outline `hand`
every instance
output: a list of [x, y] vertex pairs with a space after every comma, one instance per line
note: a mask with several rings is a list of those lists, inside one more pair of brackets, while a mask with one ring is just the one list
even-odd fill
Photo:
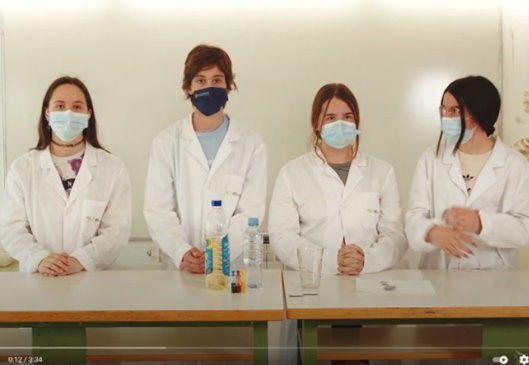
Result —
[[430, 229], [426, 236], [426, 241], [431, 243], [441, 249], [449, 255], [456, 258], [468, 257], [473, 254], [472, 250], [468, 247], [471, 246], [476, 247], [476, 243], [474, 242], [473, 238], [457, 229], [449, 227], [434, 226], [434, 227]]
[[64, 253], [60, 254], [51, 254], [43, 259], [38, 266], [38, 272], [43, 275], [52, 277], [64, 275], [68, 271], [69, 267], [68, 255]]
[[75, 258], [70, 256], [68, 258], [68, 269], [65, 275], [69, 275], [77, 273], [85, 270], [84, 266]]
[[338, 252], [337, 262], [338, 260], [338, 270], [340, 275], [358, 275], [362, 270], [364, 266], [364, 253], [362, 249], [358, 246], [353, 244], [349, 244], [341, 247], [341, 248]]
[[472, 209], [457, 207], [453, 207], [444, 211], [443, 218], [447, 224], [455, 228], [460, 231], [470, 232], [472, 233], [479, 234], [482, 229], [481, 220], [478, 211]]
[[180, 269], [187, 271], [187, 272], [200, 274], [205, 272], [205, 257], [204, 252], [200, 251], [195, 247], [193, 247], [184, 254], [180, 267]]

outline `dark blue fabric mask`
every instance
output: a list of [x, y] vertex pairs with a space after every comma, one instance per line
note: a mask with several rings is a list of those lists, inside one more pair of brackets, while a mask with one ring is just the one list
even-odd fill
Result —
[[191, 98], [192, 104], [203, 114], [207, 116], [213, 115], [223, 108], [228, 100], [228, 95], [226, 89], [222, 88], [211, 87], [195, 91]]

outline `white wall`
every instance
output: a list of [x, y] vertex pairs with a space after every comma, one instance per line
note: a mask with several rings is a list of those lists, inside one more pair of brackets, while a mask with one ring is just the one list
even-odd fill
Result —
[[5, 44], [3, 16], [3, 8], [0, 3], [0, 191], [2, 191], [4, 185], [5, 175], [7, 169], [6, 142], [5, 128], [6, 124], [6, 111], [5, 88], [5, 67], [4, 63], [5, 49]]
[[[523, 138], [529, 138], [529, 22], [529, 3], [520, 1], [505, 2], [502, 15], [503, 25], [502, 29], [503, 49], [503, 138], [506, 143], [510, 145]], [[521, 267], [529, 267], [529, 248], [525, 247], [520, 251], [518, 262]]]
[[185, 56], [192, 47], [201, 42], [223, 46], [232, 57], [240, 92], [231, 95], [228, 110], [233, 119], [261, 134], [268, 145], [270, 165], [268, 182], [272, 185], [280, 166], [308, 149], [310, 105], [317, 89], [327, 82], [343, 82], [349, 86], [359, 99], [363, 129], [362, 148], [395, 165], [404, 202], [418, 155], [435, 140], [438, 132], [437, 108], [443, 88], [452, 79], [470, 74], [482, 74], [499, 84], [499, 11], [495, 3], [470, 1], [356, 1], [334, 0], [205, 1], [199, 2], [159, 0], [144, 1], [78, 0], [68, 2], [55, 0], [8, 0], [5, 6], [7, 107], [7, 154], [9, 163], [36, 143], [36, 123], [42, 98], [49, 83], [60, 74], [73, 74], [83, 79], [91, 90], [104, 144], [126, 162], [133, 182], [134, 196], [134, 237], [148, 236], [141, 210], [144, 182], [150, 142], [158, 132], [189, 112], [191, 107], [184, 99], [180, 84]]
[[521, 139], [529, 137], [529, 3], [525, 2], [507, 2], [503, 9], [503, 77], [504, 81], [503, 106], [503, 136], [506, 143], [511, 144]]

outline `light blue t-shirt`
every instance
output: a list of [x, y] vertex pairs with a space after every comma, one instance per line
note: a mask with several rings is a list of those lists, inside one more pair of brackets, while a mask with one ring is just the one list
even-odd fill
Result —
[[216, 155], [228, 130], [229, 126], [229, 119], [226, 115], [222, 124], [216, 129], [212, 131], [208, 132], [196, 132], [197, 137], [200, 143], [206, 157], [209, 167], [211, 168]]

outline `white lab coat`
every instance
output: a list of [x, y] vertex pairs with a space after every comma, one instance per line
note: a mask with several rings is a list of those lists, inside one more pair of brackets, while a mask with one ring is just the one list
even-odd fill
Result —
[[322, 273], [334, 274], [338, 272], [337, 255], [344, 238], [347, 244], [355, 244], [363, 249], [365, 256], [363, 273], [379, 272], [397, 264], [407, 248], [402, 223], [399, 196], [394, 169], [389, 164], [359, 151], [351, 166], [345, 186], [333, 169], [312, 151], [286, 164], [279, 173], [276, 183], [270, 209], [269, 228], [271, 245], [282, 262], [292, 268], [298, 268], [297, 248], [303, 245], [316, 245], [324, 248]]
[[192, 125], [192, 116], [190, 115], [163, 131], [154, 139], [151, 150], [145, 193], [144, 213], [152, 239], [170, 259], [170, 267], [179, 268], [183, 255], [192, 247], [203, 248], [203, 227], [213, 199], [221, 199], [228, 224], [228, 231], [231, 261], [236, 260], [242, 252], [244, 230], [246, 229], [248, 217], [258, 217], [261, 221], [265, 212], [267, 172], [267, 161], [265, 145], [260, 137], [254, 133], [242, 128], [235, 121], [230, 120], [229, 128], [210, 169], [206, 158]]
[[[491, 154], [477, 178], [475, 185], [469, 196], [463, 179], [458, 155], [452, 153], [450, 146], [441, 148], [437, 158], [435, 154], [435, 148], [431, 148], [424, 152], [417, 165], [409, 196], [409, 209], [406, 215], [406, 232], [411, 248], [422, 253], [419, 266], [423, 269], [477, 269], [510, 268], [516, 267], [516, 257], [517, 249], [529, 243], [529, 165], [520, 153], [506, 146], [498, 138]], [[472, 235], [476, 240], [478, 248], [471, 248], [475, 253], [468, 258], [452, 258], [432, 244], [425, 241], [426, 234], [433, 225], [444, 225], [442, 217], [445, 210], [455, 206], [465, 207], [479, 211], [483, 231], [478, 235]]]
[[0, 241], [7, 252], [20, 263], [20, 271], [31, 273], [37, 271], [40, 261], [51, 253], [67, 253], [77, 259], [87, 271], [108, 268], [117, 257], [121, 248], [128, 243], [131, 225], [131, 191], [129, 178], [124, 164], [114, 156], [101, 149], [96, 149], [87, 143], [82, 164], [69, 196], [66, 193], [52, 159], [49, 149], [39, 151], [33, 150], [15, 160], [7, 175], [4, 197], [0, 211]]

